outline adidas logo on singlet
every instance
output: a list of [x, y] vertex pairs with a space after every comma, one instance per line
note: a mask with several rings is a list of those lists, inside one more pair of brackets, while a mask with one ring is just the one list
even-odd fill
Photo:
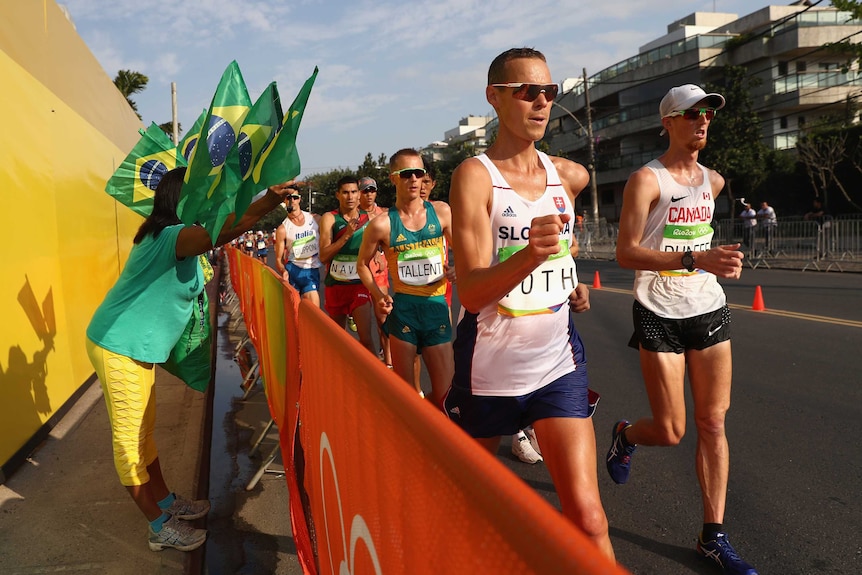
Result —
[[396, 238], [396, 242], [400, 242], [407, 241], [407, 238], [402, 234], [400, 232]]
[[502, 217], [517, 217], [517, 215], [511, 207], [512, 206], [508, 206], [502, 213]]

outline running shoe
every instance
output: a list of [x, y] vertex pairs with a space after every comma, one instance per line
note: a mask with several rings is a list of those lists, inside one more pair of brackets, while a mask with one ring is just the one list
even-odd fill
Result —
[[170, 508], [163, 510], [168, 514], [179, 519], [188, 520], [193, 520], [204, 516], [210, 511], [210, 504], [208, 500], [189, 500], [181, 498], [177, 496]]
[[613, 481], [618, 484], [625, 484], [629, 477], [630, 471], [631, 457], [636, 449], [636, 445], [625, 445], [623, 439], [622, 431], [632, 425], [624, 419], [617, 422], [614, 426], [612, 432], [612, 444], [607, 454], [607, 469]]
[[696, 548], [698, 553], [705, 558], [713, 560], [722, 570], [725, 575], [757, 575], [757, 571], [749, 564], [740, 558], [727, 539], [726, 533], [717, 533], [715, 539], [707, 542], [702, 541], [702, 536], [699, 536]]
[[357, 332], [357, 327], [352, 316], [348, 314], [347, 319], [349, 329], [353, 332]]
[[164, 523], [161, 530], [157, 533], [153, 531], [151, 525], [148, 529], [148, 544], [151, 551], [160, 551], [166, 548], [171, 548], [183, 551], [190, 551], [199, 547], [205, 542], [207, 534], [207, 530], [193, 528], [187, 523], [175, 517], [172, 517]]
[[534, 450], [527, 435], [523, 431], [519, 431], [513, 438], [512, 443], [512, 454], [525, 463], [534, 464], [543, 460], [542, 456]]
[[529, 426], [523, 430], [523, 431], [529, 440], [531, 446], [535, 452], [541, 455], [541, 451], [535, 431], [531, 426]]

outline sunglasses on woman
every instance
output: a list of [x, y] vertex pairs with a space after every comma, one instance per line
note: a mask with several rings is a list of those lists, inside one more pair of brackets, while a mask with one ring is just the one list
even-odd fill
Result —
[[513, 94], [514, 98], [529, 102], [536, 100], [540, 94], [545, 94], [546, 99], [549, 103], [554, 100], [558, 93], [559, 88], [558, 84], [540, 84], [518, 83], [503, 83], [499, 84], [491, 84], [492, 87], [498, 88], [505, 87], [514, 89]]
[[716, 111], [714, 108], [710, 108], [694, 108], [672, 112], [668, 117], [682, 116], [685, 120], [698, 120], [702, 115], [706, 117], [707, 121], [712, 121], [715, 115]]

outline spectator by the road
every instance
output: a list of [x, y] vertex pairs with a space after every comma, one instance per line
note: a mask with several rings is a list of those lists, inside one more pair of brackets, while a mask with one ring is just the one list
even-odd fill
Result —
[[777, 225], [777, 216], [775, 210], [766, 201], [762, 201], [760, 208], [757, 212], [757, 218], [760, 223], [764, 240], [765, 250], [770, 254], [774, 253], [774, 238]]
[[234, 214], [228, 217], [214, 245], [204, 227], [183, 225], [176, 213], [186, 167], [170, 170], [162, 179], [155, 190], [153, 211], [138, 229], [129, 257], [116, 283], [107, 294], [88, 325], [86, 348], [102, 386], [111, 425], [115, 466], [120, 479], [148, 522], [148, 545], [154, 552], [168, 547], [190, 552], [204, 543], [207, 531], [193, 528], [185, 520], [199, 519], [209, 511], [210, 505], [207, 500], [191, 501], [177, 496], [169, 490], [163, 477], [153, 433], [155, 428], [155, 365], [165, 362], [189, 321], [206, 282], [198, 256], [237, 237], [279, 204], [282, 196], [290, 190], [293, 182], [270, 187], [264, 196], [252, 203], [236, 226]]
[[747, 202], [743, 204], [745, 209], [739, 214], [743, 222], [743, 245], [750, 250], [754, 249], [755, 228], [757, 225], [757, 215], [751, 204]]

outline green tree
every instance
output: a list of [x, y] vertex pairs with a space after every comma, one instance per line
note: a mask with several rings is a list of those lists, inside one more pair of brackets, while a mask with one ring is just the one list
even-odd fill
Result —
[[707, 91], [717, 91], [725, 96], [728, 105], [718, 113], [714, 122], [710, 125], [709, 144], [701, 153], [702, 163], [715, 169], [724, 176], [732, 215], [734, 195], [741, 197], [751, 194], [767, 176], [766, 165], [769, 152], [767, 146], [762, 142], [758, 115], [753, 111], [753, 101], [750, 90], [760, 83], [760, 79], [749, 76], [746, 67], [729, 65], [724, 67], [724, 83], [720, 86], [707, 85]]
[[[157, 125], [169, 138], [173, 138], [173, 125], [172, 121], [170, 121]], [[181, 138], [182, 133], [182, 129], [181, 122], [178, 122], [177, 125], [178, 130], [178, 134]]]
[[114, 80], [114, 84], [125, 98], [140, 120], [141, 116], [138, 112], [136, 103], [131, 98], [131, 96], [144, 90], [149, 80], [147, 76], [139, 72], [128, 70], [119, 70]]
[[[845, 72], [850, 69], [853, 62], [857, 62], [862, 63], [862, 44], [860, 44], [858, 38], [854, 37], [838, 42], [832, 43], [828, 43], [824, 46], [832, 52], [848, 56], [847, 62], [844, 67]], [[862, 20], [862, 2], [859, 0], [832, 0], [832, 6], [838, 10], [848, 12], [853, 20]]]

